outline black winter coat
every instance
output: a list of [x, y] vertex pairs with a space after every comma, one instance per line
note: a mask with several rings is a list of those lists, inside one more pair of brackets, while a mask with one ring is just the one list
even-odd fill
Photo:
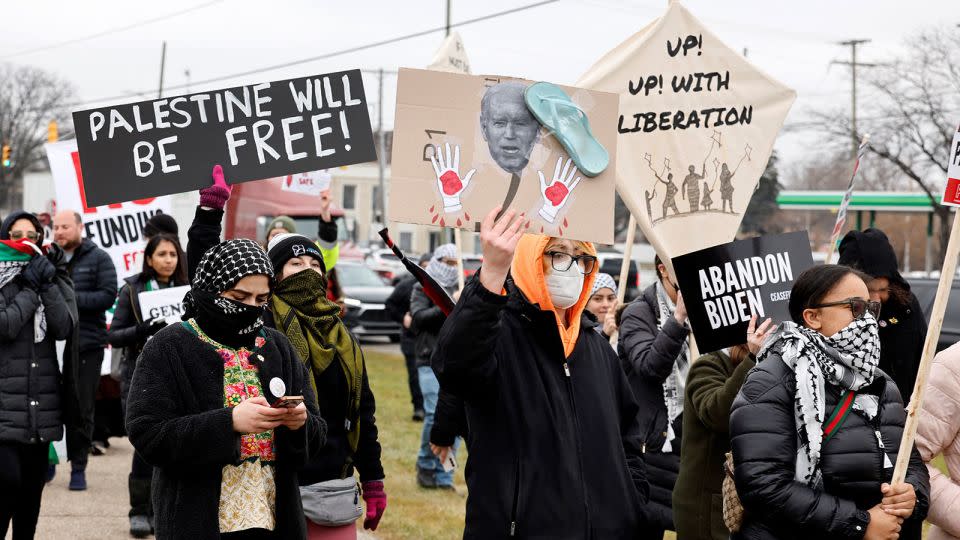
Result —
[[205, 252], [212, 247], [220, 243], [224, 210], [208, 209], [198, 206], [195, 213], [195, 217], [188, 231], [188, 241], [186, 249], [188, 272], [188, 277], [192, 283], [196, 269]]
[[[739, 540], [863, 539], [869, 520], [868, 510], [882, 500], [880, 485], [891, 480], [893, 468], [884, 469], [884, 451], [892, 464], [896, 459], [906, 416], [900, 395], [893, 381], [880, 371], [872, 385], [859, 392], [880, 396], [879, 414], [872, 422], [855, 410], [851, 411], [833, 437], [822, 446], [820, 465], [824, 481], [822, 491], [816, 491], [794, 480], [797, 446], [795, 412], [796, 376], [778, 356], [769, 354], [752, 370], [732, 405], [730, 424], [731, 447], [734, 456], [736, 488], [746, 512], [742, 530], [731, 538]], [[900, 539], [919, 540], [922, 523], [929, 507], [929, 481], [927, 469], [914, 447], [905, 480], [916, 490], [917, 502], [912, 517], [905, 521]], [[841, 393], [839, 388], [828, 384], [826, 393], [825, 414], [829, 416], [835, 408]], [[879, 448], [876, 430], [881, 433], [884, 449]]]
[[417, 283], [412, 288], [410, 304], [410, 311], [412, 319], [411, 329], [415, 336], [415, 355], [417, 368], [431, 366], [431, 357], [435, 348], [439, 332], [447, 317], [438, 306], [433, 303], [425, 293], [421, 284]]
[[927, 324], [921, 305], [915, 295], [908, 290], [909, 305], [904, 306], [894, 301], [889, 301], [883, 304], [879, 321], [880, 326], [878, 330], [881, 344], [881, 354], [879, 367], [896, 382], [905, 403], [909, 403], [915, 384], [927, 331]]
[[682, 437], [682, 414], [676, 418], [673, 425], [675, 438], [671, 443], [672, 453], [661, 452], [666, 440], [668, 420], [663, 385], [670, 374], [690, 330], [671, 316], [658, 331], [659, 312], [655, 284], [644, 290], [641, 296], [627, 306], [623, 312], [619, 334], [618, 353], [634, 395], [640, 404], [638, 419], [644, 434], [644, 453], [650, 486], [650, 503], [645, 509], [645, 522], [651, 526], [673, 531], [672, 494], [679, 472]]
[[[200, 540], [220, 538], [218, 513], [223, 466], [238, 463], [240, 454], [240, 436], [232, 427], [232, 409], [223, 407], [223, 360], [212, 347], [198, 339], [184, 324], [172, 325], [160, 331], [145, 345], [133, 376], [127, 403], [126, 424], [130, 439], [139, 454], [154, 467], [152, 498], [155, 515], [157, 539], [187, 538]], [[305, 369], [284, 335], [272, 329], [265, 329], [267, 344], [256, 352], [264, 357], [260, 365], [259, 377], [266, 393], [270, 378], [281, 377], [290, 395], [303, 395], [308, 409], [308, 423], [295, 432], [281, 426], [275, 430], [276, 458], [276, 528], [271, 538], [284, 539], [306, 538], [306, 526], [298, 488], [297, 471], [324, 446], [327, 426], [319, 415]]]
[[[398, 282], [390, 296], [386, 299], [385, 307], [392, 320], [402, 325], [405, 314], [410, 313], [411, 298], [413, 287], [417, 282], [415, 277], [411, 275], [407, 275]], [[401, 350], [404, 355], [410, 355], [415, 354], [415, 343], [416, 337], [410, 328], [403, 328], [401, 336]]]
[[68, 266], [74, 287], [79, 314], [79, 353], [105, 347], [108, 342], [105, 312], [113, 306], [117, 296], [117, 278], [115, 266], [109, 255], [89, 239], [84, 238], [73, 254]]
[[139, 301], [139, 294], [146, 290], [146, 282], [141, 279], [142, 273], [124, 279], [125, 283], [119, 291], [117, 306], [108, 333], [108, 339], [111, 347], [122, 347], [121, 374], [121, 386], [125, 396], [130, 383], [138, 357], [149, 336], [140, 335], [137, 331], [138, 325], [143, 323]]
[[[33, 443], [59, 440], [63, 434], [61, 411], [61, 376], [54, 341], [65, 339], [71, 334], [75, 324], [59, 287], [55, 285], [40, 294], [25, 285], [21, 277], [17, 276], [0, 290], [0, 442]], [[34, 343], [34, 316], [42, 301], [47, 327], [45, 339], [39, 343]]]
[[510, 279], [506, 285], [508, 293], [505, 297], [485, 290], [476, 275], [469, 280], [454, 311], [444, 324], [431, 362], [443, 388], [465, 399], [468, 420], [470, 456], [466, 466], [468, 496], [464, 539], [528, 538], [573, 539], [630, 539], [638, 535], [637, 515], [648, 496], [636, 405], [621, 367], [609, 345], [593, 329], [596, 323], [584, 315], [575, 349], [566, 360], [554, 315], [528, 302]]

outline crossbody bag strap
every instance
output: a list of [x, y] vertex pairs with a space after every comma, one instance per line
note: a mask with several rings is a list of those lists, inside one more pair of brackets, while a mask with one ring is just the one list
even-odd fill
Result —
[[841, 395], [836, 407], [824, 425], [823, 434], [823, 443], [828, 442], [839, 429], [844, 422], [852, 408], [856, 395], [856, 391], [845, 390]]

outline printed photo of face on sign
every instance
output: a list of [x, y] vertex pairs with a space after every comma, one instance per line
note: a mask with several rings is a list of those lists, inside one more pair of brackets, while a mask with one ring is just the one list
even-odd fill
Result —
[[[531, 223], [528, 231], [609, 244], [613, 238], [616, 133], [612, 126], [617, 113], [617, 97], [612, 94], [564, 87], [571, 100], [587, 114], [593, 135], [610, 154], [610, 167], [593, 179], [582, 173], [554, 135], [529, 111], [524, 95], [532, 81], [502, 77], [476, 76], [402, 68], [399, 75], [388, 218], [393, 221], [477, 230], [478, 222], [497, 205], [525, 213]], [[595, 126], [609, 127], [600, 131]]]

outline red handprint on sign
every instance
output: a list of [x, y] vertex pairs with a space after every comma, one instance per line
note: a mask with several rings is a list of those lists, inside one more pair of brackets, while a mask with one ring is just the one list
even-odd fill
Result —
[[430, 158], [435, 171], [438, 185], [443, 201], [445, 213], [453, 213], [462, 210], [461, 195], [468, 186], [477, 169], [472, 169], [462, 178], [459, 173], [460, 150], [459, 145], [455, 145], [452, 157], [450, 143], [445, 143], [445, 159], [440, 146], [436, 146], [436, 153]]
[[548, 187], [542, 172], [538, 171], [540, 181], [541, 191], [544, 198], [544, 203], [538, 213], [545, 221], [552, 224], [556, 219], [558, 212], [567, 203], [570, 194], [580, 181], [581, 177], [577, 176], [577, 166], [572, 166], [572, 159], [567, 160], [561, 172], [562, 157], [559, 157], [556, 165], [552, 183]]

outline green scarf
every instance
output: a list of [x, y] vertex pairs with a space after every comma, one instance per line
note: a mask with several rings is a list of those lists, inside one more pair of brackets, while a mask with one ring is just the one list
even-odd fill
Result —
[[359, 439], [359, 411], [364, 364], [362, 352], [352, 336], [339, 318], [340, 307], [326, 297], [325, 277], [316, 271], [304, 270], [279, 282], [274, 289], [271, 301], [271, 308], [276, 326], [285, 334], [309, 370], [309, 379], [315, 395], [319, 397], [316, 381], [317, 377], [327, 369], [336, 357], [339, 361], [349, 388], [347, 408], [346, 428], [351, 451], [355, 453]]

